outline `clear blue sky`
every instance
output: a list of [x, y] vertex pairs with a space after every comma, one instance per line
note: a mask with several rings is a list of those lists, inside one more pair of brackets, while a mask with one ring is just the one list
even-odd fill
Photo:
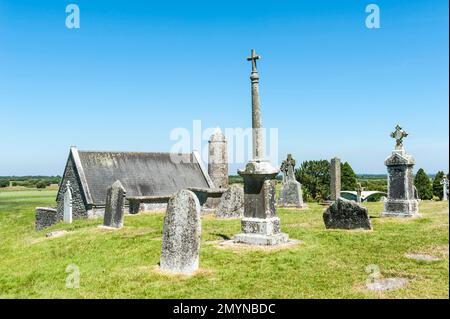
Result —
[[[405, 143], [408, 152], [416, 157], [417, 168], [422, 167], [429, 173], [448, 169], [449, 137], [448, 2], [440, 0], [338, 1], [92, 1], [0, 1], [0, 112], [2, 133], [0, 139], [0, 175], [62, 174], [70, 145], [77, 145], [80, 150], [169, 151], [174, 142], [169, 139], [170, 132], [177, 127], [192, 129], [192, 120], [202, 120], [203, 127], [246, 127], [250, 126], [250, 64], [244, 59], [254, 47], [263, 58], [258, 65], [261, 77], [261, 98], [264, 127], [279, 128], [279, 160], [290, 152], [299, 162], [310, 159], [326, 159], [337, 156], [350, 163], [357, 173], [382, 173], [386, 171], [383, 162], [395, 145], [389, 135], [398, 121], [410, 134]], [[81, 11], [81, 29], [65, 28], [65, 6], [70, 3], [78, 4]], [[381, 10], [381, 29], [367, 29], [365, 6], [370, 3], [377, 3]], [[240, 165], [233, 165], [230, 174]]]

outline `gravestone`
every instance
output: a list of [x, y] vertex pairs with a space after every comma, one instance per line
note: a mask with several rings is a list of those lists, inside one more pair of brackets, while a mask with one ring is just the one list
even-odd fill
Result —
[[291, 154], [287, 154], [287, 159], [282, 162], [280, 169], [283, 174], [283, 184], [280, 190], [280, 197], [278, 203], [279, 206], [284, 207], [293, 207], [302, 208], [307, 206], [304, 204], [302, 194], [301, 185], [295, 178], [295, 160]]
[[199, 265], [199, 256], [201, 236], [201, 225], [200, 204], [198, 199], [192, 191], [186, 190], [181, 190], [171, 197], [168, 203], [163, 228], [162, 251], [160, 261], [160, 266], [162, 270], [179, 273], [190, 274], [196, 271]]
[[245, 170], [238, 170], [238, 174], [244, 178], [244, 216], [241, 221], [241, 233], [234, 236], [234, 242], [252, 245], [274, 245], [286, 243], [288, 240], [288, 235], [280, 231], [280, 220], [276, 213], [276, 207], [275, 188], [276, 182], [275, 178], [280, 171], [276, 168], [272, 167], [268, 160], [264, 159], [263, 130], [261, 122], [261, 115], [259, 99], [259, 76], [256, 66], [256, 60], [260, 58], [253, 49], [252, 54], [247, 60], [252, 61], [252, 72], [250, 78], [251, 82], [252, 102], [252, 142], [253, 159], [246, 164]]
[[411, 155], [407, 154], [403, 146], [403, 138], [409, 135], [397, 124], [395, 131], [390, 136], [396, 140], [395, 149], [389, 157], [384, 161], [388, 171], [388, 194], [387, 199], [384, 205], [384, 210], [381, 214], [381, 217], [411, 217], [419, 215], [418, 201], [415, 196], [413, 169], [415, 162], [414, 158]]
[[331, 159], [330, 164], [330, 190], [331, 194], [330, 199], [331, 201], [335, 201], [340, 197], [341, 187], [341, 168], [340, 159], [336, 157]]
[[357, 196], [357, 203], [361, 203], [362, 201], [362, 193], [364, 189], [361, 184], [362, 183], [357, 183], [357, 190], [356, 188]]
[[64, 204], [63, 221], [68, 223], [72, 223], [72, 215], [73, 217], [72, 210], [72, 193], [70, 181], [67, 181], [66, 188], [64, 195]]
[[348, 200], [343, 198], [338, 198], [334, 203], [325, 210], [323, 217], [324, 222], [327, 229], [366, 229], [368, 230], [372, 229], [371, 222], [369, 217], [367, 208], [364, 207], [353, 201]]
[[126, 191], [119, 180], [117, 180], [107, 189], [107, 193], [103, 225], [107, 227], [118, 228], [122, 228], [123, 226], [124, 211]]
[[242, 188], [236, 185], [231, 185], [225, 193], [223, 193], [219, 203], [218, 208], [216, 212], [216, 216], [220, 218], [227, 218], [242, 217], [244, 210], [244, 192]]
[[449, 181], [446, 175], [445, 174], [443, 178], [440, 183], [442, 186], [443, 184], [443, 201], [447, 201], [448, 199], [449, 185]]
[[208, 169], [208, 173], [213, 183], [215, 188], [221, 188], [228, 189], [228, 166], [227, 143], [226, 138], [218, 127], [211, 136], [209, 142], [209, 154]]

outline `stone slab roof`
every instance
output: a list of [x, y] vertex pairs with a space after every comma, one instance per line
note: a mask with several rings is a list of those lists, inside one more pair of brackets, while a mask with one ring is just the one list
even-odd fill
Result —
[[118, 179], [127, 191], [127, 197], [146, 196], [169, 196], [182, 189], [192, 187], [209, 188], [213, 185], [203, 165], [199, 156], [196, 152], [181, 155], [183, 161], [173, 161], [170, 153], [121, 152], [79, 151], [73, 146], [70, 150], [76, 165], [87, 203], [101, 206], [105, 204], [107, 188]]

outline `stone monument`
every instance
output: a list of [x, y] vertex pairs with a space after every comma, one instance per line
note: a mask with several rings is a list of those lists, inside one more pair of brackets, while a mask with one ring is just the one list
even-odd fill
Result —
[[201, 237], [201, 225], [200, 204], [198, 198], [192, 191], [186, 190], [181, 190], [171, 197], [168, 204], [164, 221], [163, 228], [162, 251], [160, 261], [160, 266], [162, 270], [178, 273], [190, 274], [196, 271], [199, 265], [199, 256]]
[[330, 190], [331, 194], [330, 199], [331, 201], [335, 201], [340, 197], [341, 187], [341, 166], [340, 159], [336, 157], [331, 159], [330, 164]]
[[216, 217], [223, 218], [231, 218], [242, 217], [244, 210], [244, 193], [243, 189], [239, 186], [235, 185], [231, 185], [224, 194], [223, 193], [216, 211]]
[[364, 207], [353, 201], [348, 200], [343, 198], [338, 198], [333, 204], [326, 209], [323, 215], [324, 222], [327, 229], [365, 229], [369, 230], [372, 229], [371, 222], [369, 217], [367, 208]]
[[356, 188], [357, 196], [357, 203], [361, 203], [362, 199], [362, 193], [364, 189], [361, 184], [361, 183], [358, 182], [357, 185], [357, 190]]
[[103, 226], [115, 228], [123, 228], [123, 223], [124, 211], [126, 191], [119, 180], [117, 180], [107, 189], [107, 193], [105, 209]]
[[208, 169], [208, 173], [213, 183], [215, 188], [221, 188], [228, 189], [228, 166], [227, 143], [226, 138], [219, 128], [217, 128], [210, 138], [209, 143], [209, 154]]
[[66, 189], [64, 193], [64, 206], [63, 217], [63, 221], [68, 223], [72, 223], [72, 193], [70, 181], [67, 181], [66, 185]]
[[280, 169], [283, 174], [283, 184], [280, 191], [280, 197], [278, 203], [279, 207], [292, 207], [303, 208], [307, 206], [304, 204], [302, 194], [301, 185], [295, 178], [295, 160], [291, 154], [287, 154], [287, 159], [282, 162]]
[[403, 139], [408, 135], [398, 124], [395, 130], [390, 136], [396, 140], [395, 149], [389, 157], [384, 161], [388, 171], [388, 194], [387, 199], [384, 205], [384, 210], [381, 214], [382, 217], [396, 216], [397, 217], [411, 217], [419, 215], [419, 211], [418, 202], [414, 194], [414, 186], [413, 169], [415, 162], [414, 158], [411, 155], [407, 154], [403, 146]]
[[443, 201], [447, 201], [448, 199], [448, 193], [449, 181], [447, 176], [445, 174], [443, 178], [440, 183], [442, 186], [443, 184]]
[[274, 245], [284, 243], [288, 241], [288, 235], [280, 231], [280, 220], [276, 213], [275, 187], [276, 183], [275, 178], [280, 171], [276, 168], [272, 167], [268, 161], [264, 159], [264, 151], [262, 133], [261, 115], [259, 97], [259, 75], [257, 69], [256, 60], [261, 58], [252, 49], [251, 56], [247, 60], [252, 62], [252, 70], [250, 78], [251, 82], [252, 102], [252, 135], [253, 141], [252, 145], [253, 157], [246, 165], [245, 170], [238, 170], [238, 174], [244, 178], [244, 216], [241, 221], [241, 225], [242, 233], [235, 235], [234, 242], [254, 245]]

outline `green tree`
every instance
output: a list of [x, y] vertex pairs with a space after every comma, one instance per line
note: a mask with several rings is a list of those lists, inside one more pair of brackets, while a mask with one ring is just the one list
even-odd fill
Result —
[[302, 163], [300, 167], [296, 171], [296, 179], [302, 184], [304, 196], [307, 200], [310, 199], [319, 201], [324, 200], [329, 196], [330, 192], [330, 175], [329, 173], [330, 165], [329, 161], [325, 160], [320, 160], [318, 161], [306, 161]]
[[36, 184], [36, 188], [41, 189], [46, 188], [47, 185], [46, 182], [41, 180], [40, 182], [39, 180]]
[[437, 197], [441, 200], [443, 199], [443, 185], [441, 185], [441, 182], [443, 178], [445, 175], [443, 171], [438, 171], [435, 176], [433, 182], [432, 186], [433, 190], [433, 195]]
[[418, 195], [420, 199], [425, 200], [429, 200], [433, 198], [433, 191], [432, 184], [429, 177], [428, 176], [422, 168], [420, 168], [417, 172], [417, 173], [414, 179], [414, 183], [417, 189]]
[[357, 177], [352, 168], [348, 162], [344, 162], [346, 163], [341, 164], [341, 189], [343, 190], [347, 190], [351, 191], [356, 189], [357, 187]]

